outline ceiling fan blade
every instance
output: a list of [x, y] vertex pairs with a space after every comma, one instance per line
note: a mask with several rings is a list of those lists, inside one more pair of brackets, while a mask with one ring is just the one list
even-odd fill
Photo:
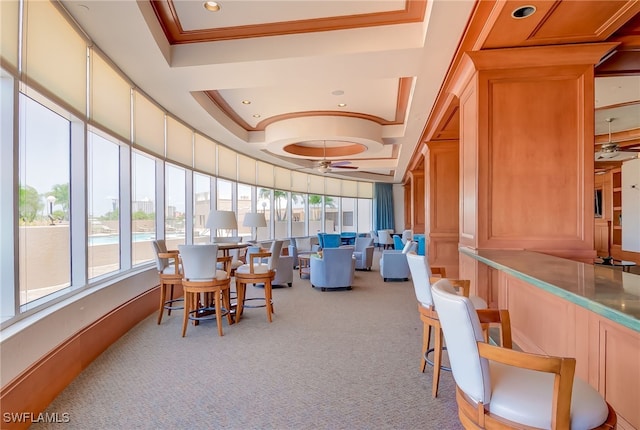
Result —
[[355, 166], [341, 165], [331, 165], [330, 167], [333, 169], [357, 169], [359, 168]]
[[344, 161], [336, 161], [331, 163], [331, 167], [337, 167], [344, 166], [350, 164], [351, 164], [351, 162], [346, 160], [342, 160]]

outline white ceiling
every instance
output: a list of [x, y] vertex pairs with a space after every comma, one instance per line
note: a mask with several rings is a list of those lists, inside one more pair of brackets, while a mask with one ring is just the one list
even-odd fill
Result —
[[[437, 0], [428, 2], [423, 22], [345, 28], [333, 30], [170, 45], [149, 1], [65, 0], [63, 4], [97, 46], [140, 88], [168, 111], [218, 142], [255, 158], [294, 169], [312, 165], [309, 160], [282, 152], [286, 144], [295, 141], [341, 140], [363, 144], [369, 149], [360, 154], [336, 159], [347, 159], [358, 169], [338, 172], [351, 177], [390, 182], [400, 182], [418, 142], [474, 4], [473, 0]], [[201, 1], [174, 0], [176, 15], [184, 30], [243, 28], [306, 19], [336, 22], [366, 14], [378, 14], [401, 10], [406, 6], [403, 0], [376, 1], [356, 0], [221, 0], [221, 12], [205, 12]], [[640, 76], [596, 79], [596, 107], [617, 105], [640, 99]], [[613, 132], [640, 127], [639, 105], [596, 110], [596, 134], [608, 133], [608, 125], [604, 118], [616, 118], [611, 124]], [[201, 95], [206, 91], [216, 91], [236, 117], [232, 119], [220, 108], [203, 108]], [[399, 109], [400, 81], [410, 81], [406, 109]], [[275, 124], [256, 130], [261, 122], [270, 120]], [[294, 115], [296, 121], [284, 118]]]
[[[166, 109], [198, 130], [225, 145], [259, 159], [292, 168], [310, 165], [307, 160], [283, 159], [264, 151], [272, 149], [263, 132], [249, 130], [219, 111], [207, 112], [191, 94], [206, 91], [217, 91], [231, 109], [250, 127], [255, 127], [260, 121], [280, 115], [305, 112], [325, 112], [296, 129], [302, 140], [343, 139], [356, 141], [362, 121], [352, 116], [381, 119], [392, 124], [369, 124], [365, 139], [369, 144], [369, 151], [347, 158], [359, 169], [348, 174], [381, 181], [400, 182], [418, 142], [474, 3], [467, 0], [429, 2], [423, 22], [335, 30], [178, 45], [170, 46], [149, 3], [145, 1], [73, 1], [62, 2], [97, 46], [109, 56], [135, 84]], [[222, 11], [215, 13], [205, 12], [201, 1], [180, 0], [175, 2], [175, 10], [184, 29], [220, 28], [303, 19], [352, 16], [360, 14], [400, 10], [406, 6], [404, 1], [337, 1], [333, 0], [221, 1]], [[410, 78], [408, 103], [403, 117], [395, 122], [399, 95], [399, 83], [402, 78]], [[327, 112], [341, 115], [339, 125]], [[362, 173], [384, 174], [394, 173], [391, 177]], [[243, 105], [241, 100], [250, 100], [251, 104]], [[347, 107], [339, 108], [337, 103], [346, 103]]]

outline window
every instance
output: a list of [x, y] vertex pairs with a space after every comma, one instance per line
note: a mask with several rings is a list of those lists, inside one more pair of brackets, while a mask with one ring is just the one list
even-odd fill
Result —
[[336, 232], [340, 232], [340, 228], [339, 209], [338, 204], [339, 198], [329, 196], [325, 196], [325, 232], [330, 233]]
[[253, 187], [245, 184], [238, 184], [237, 187], [238, 192], [237, 203], [237, 210], [238, 234], [247, 240], [252, 238], [252, 228], [243, 226], [243, 222], [246, 214], [252, 212], [252, 199]]
[[274, 211], [275, 227], [274, 238], [283, 238], [289, 236], [288, 231], [288, 210], [289, 192], [280, 190], [274, 190]]
[[93, 132], [89, 132], [89, 136], [87, 152], [88, 174], [88, 218], [87, 222], [88, 234], [87, 242], [88, 248], [88, 275], [89, 279], [120, 270], [120, 225], [119, 196], [120, 178], [119, 145]]
[[20, 306], [65, 288], [71, 286], [70, 205], [70, 159], [71, 125], [69, 120], [24, 95], [20, 95], [19, 132], [19, 259]]
[[155, 163], [154, 159], [141, 153], [134, 152], [132, 156], [132, 200], [131, 204], [132, 228], [132, 262], [134, 265], [150, 261], [154, 258], [152, 248], [150, 242], [156, 238], [155, 223], [156, 215], [155, 198], [156, 186]]
[[372, 230], [372, 199], [358, 198], [357, 201], [357, 232], [368, 232]]
[[322, 218], [323, 196], [316, 194], [310, 194], [308, 203], [309, 207], [309, 234], [315, 234], [319, 232], [323, 232], [324, 230], [322, 226]]
[[194, 207], [193, 214], [194, 212], [193, 229], [194, 243], [205, 243], [209, 241], [208, 235], [208, 231], [205, 226], [206, 221], [211, 208], [211, 177], [204, 175], [195, 173], [193, 182], [194, 198]]
[[257, 210], [262, 212], [265, 216], [267, 227], [265, 228], [257, 228], [257, 240], [263, 240], [271, 238], [273, 236], [270, 234], [271, 228], [271, 209], [272, 205], [273, 193], [271, 189], [265, 188], [260, 188], [258, 191], [258, 206]]
[[354, 215], [356, 202], [356, 199], [352, 198], [346, 198], [341, 198], [342, 226], [341, 231], [352, 232], [356, 232], [357, 230], [355, 223], [354, 224], [355, 219]]
[[184, 169], [168, 164], [165, 169], [165, 237], [168, 249], [177, 249], [178, 244], [185, 244], [185, 230], [186, 186], [186, 173]]
[[306, 206], [307, 194], [301, 194], [291, 193], [292, 209], [291, 236], [295, 237], [298, 236], [307, 236], [306, 223]]

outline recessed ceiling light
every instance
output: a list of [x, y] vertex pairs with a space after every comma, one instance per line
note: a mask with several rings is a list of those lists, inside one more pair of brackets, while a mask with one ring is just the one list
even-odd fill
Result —
[[254, 114], [253, 117], [255, 118], [259, 118], [262, 116], [259, 114]]
[[243, 104], [247, 105], [251, 104], [251, 101], [247, 100], [243, 100], [242, 103]]
[[527, 6], [522, 6], [517, 8], [512, 12], [511, 16], [515, 19], [522, 19], [528, 17], [532, 15], [536, 12], [536, 7], [532, 5], [525, 5]]
[[207, 1], [203, 3], [203, 7], [207, 10], [212, 12], [216, 12], [220, 10], [220, 6], [217, 2], [213, 1]]
[[340, 103], [339, 102], [338, 107], [345, 107], [348, 105], [345, 103]]

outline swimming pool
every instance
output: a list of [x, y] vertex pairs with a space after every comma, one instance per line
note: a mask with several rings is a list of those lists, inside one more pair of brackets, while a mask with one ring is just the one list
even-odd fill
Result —
[[[108, 235], [94, 235], [88, 237], [88, 246], [100, 245], [104, 245], [117, 244], [119, 241], [119, 234], [110, 234]], [[151, 232], [137, 232], [132, 235], [133, 242], [150, 241], [155, 239], [155, 233]], [[167, 239], [182, 237], [181, 236], [173, 235], [171, 236], [173, 237], [167, 236]]]

